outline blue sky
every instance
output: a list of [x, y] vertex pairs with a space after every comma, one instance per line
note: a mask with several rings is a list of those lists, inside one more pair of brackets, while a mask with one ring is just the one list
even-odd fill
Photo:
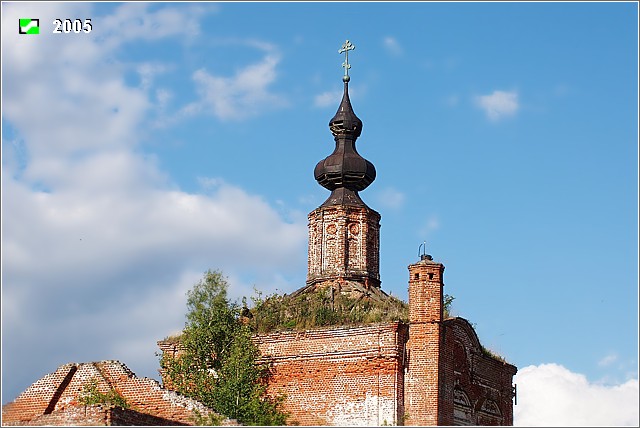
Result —
[[[157, 378], [156, 341], [184, 326], [185, 292], [210, 268], [226, 272], [234, 299], [251, 295], [254, 287], [264, 292], [292, 292], [306, 283], [307, 215], [329, 195], [313, 178], [314, 165], [333, 151], [333, 140], [327, 125], [340, 102], [343, 57], [337, 51], [347, 38], [357, 46], [350, 56], [350, 100], [364, 127], [357, 144], [360, 154], [377, 166], [377, 179], [360, 197], [381, 214], [381, 277], [383, 290], [407, 300], [407, 265], [417, 260], [419, 245], [426, 240], [429, 254], [445, 265], [445, 291], [454, 296], [453, 313], [472, 322], [483, 344], [519, 367], [516, 425], [580, 424], [638, 425], [638, 5], [634, 2], [543, 3], [2, 3], [2, 404], [9, 401], [36, 380], [65, 363], [118, 358], [138, 375]], [[52, 34], [55, 19], [92, 19], [92, 32]], [[40, 18], [40, 35], [18, 35], [17, 20], [24, 17]], [[578, 406], [602, 411], [589, 419], [561, 419]]]

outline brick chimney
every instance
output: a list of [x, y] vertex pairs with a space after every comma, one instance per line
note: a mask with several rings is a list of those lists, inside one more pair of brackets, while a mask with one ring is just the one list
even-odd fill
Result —
[[430, 255], [424, 254], [419, 262], [409, 265], [409, 339], [406, 345], [407, 357], [405, 368], [405, 412], [407, 416], [406, 425], [439, 425], [438, 417], [440, 405], [440, 379], [439, 374], [443, 312], [443, 279], [444, 265], [434, 261]]

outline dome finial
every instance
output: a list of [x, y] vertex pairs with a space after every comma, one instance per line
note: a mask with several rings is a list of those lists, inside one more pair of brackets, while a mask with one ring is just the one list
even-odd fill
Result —
[[355, 114], [351, 105], [348, 92], [348, 83], [350, 79], [348, 72], [350, 65], [348, 61], [348, 51], [356, 48], [348, 39], [338, 52], [347, 54], [343, 66], [345, 68], [343, 97], [336, 113], [329, 123], [329, 127], [336, 144], [334, 152], [329, 156], [319, 162], [314, 170], [314, 175], [319, 184], [332, 192], [323, 206], [336, 205], [345, 205], [366, 206], [357, 193], [364, 190], [375, 180], [376, 174], [374, 165], [359, 154], [356, 149], [355, 143], [362, 130], [362, 122]]
[[348, 73], [348, 71], [351, 67], [351, 66], [348, 61], [348, 52], [355, 49], [355, 45], [354, 45], [348, 40], [346, 40], [342, 47], [338, 52], [339, 52], [339, 54], [345, 53], [345, 60], [342, 66], [345, 70], [345, 73], [343, 77], [343, 81], [347, 84], [350, 80], [350, 77]]

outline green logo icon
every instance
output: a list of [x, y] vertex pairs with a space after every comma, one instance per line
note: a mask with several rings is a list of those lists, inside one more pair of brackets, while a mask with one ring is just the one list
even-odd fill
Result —
[[21, 18], [19, 21], [19, 34], [39, 34], [39, 19]]

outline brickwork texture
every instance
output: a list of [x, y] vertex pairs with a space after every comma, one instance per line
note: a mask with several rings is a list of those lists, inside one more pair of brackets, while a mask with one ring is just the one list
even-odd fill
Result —
[[[12, 402], [2, 406], [2, 425], [189, 425], [193, 424], [194, 411], [198, 411], [203, 416], [212, 411], [198, 402], [161, 387], [157, 381], [147, 378], [139, 378], [123, 364], [117, 361], [103, 361], [88, 363], [71, 363], [61, 366], [54, 372], [45, 376], [30, 386]], [[85, 387], [94, 381], [100, 393], [106, 393], [113, 389], [124, 398], [129, 405], [128, 409], [116, 408], [105, 406], [85, 406], [80, 402]]]
[[366, 287], [380, 285], [379, 262], [379, 252], [380, 214], [365, 206], [334, 205], [326, 207], [320, 207], [309, 214], [309, 240], [307, 284], [313, 284], [330, 280], [359, 281]]
[[422, 426], [445, 425], [513, 425], [512, 381], [516, 368], [484, 350], [469, 322], [462, 318], [443, 319], [443, 281], [444, 265], [427, 258], [409, 266], [409, 323], [386, 323], [355, 327], [339, 327], [296, 332], [292, 331], [255, 336], [264, 360], [272, 365], [273, 376], [269, 384], [270, 393], [286, 395], [285, 408], [292, 414], [290, 424], [317, 425], [407, 425]]
[[269, 384], [269, 390], [273, 394], [286, 396], [285, 407], [291, 414], [290, 423], [305, 425], [396, 425], [403, 417], [403, 388], [402, 355], [406, 333], [406, 326], [398, 322], [374, 324], [360, 327], [320, 329], [303, 332], [284, 332], [258, 336], [258, 344], [263, 360], [271, 364], [273, 376]]
[[[444, 265], [426, 258], [409, 266], [409, 323], [391, 322], [351, 327], [344, 326], [301, 331], [285, 331], [255, 336], [254, 340], [260, 349], [262, 361], [270, 364], [272, 373], [269, 383], [269, 394], [285, 396], [284, 407], [291, 416], [289, 423], [293, 425], [402, 425], [423, 426], [446, 425], [513, 425], [512, 381], [517, 369], [484, 349], [470, 323], [460, 317], [443, 319]], [[169, 342], [158, 342], [164, 355], [172, 356], [179, 352], [179, 345]]]

